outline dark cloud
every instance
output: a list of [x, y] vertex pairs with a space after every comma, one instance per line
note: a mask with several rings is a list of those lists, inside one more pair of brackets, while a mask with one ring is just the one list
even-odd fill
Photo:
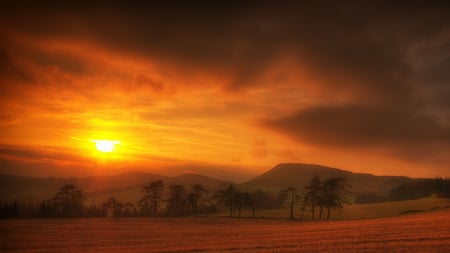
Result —
[[52, 176], [56, 175], [61, 176], [72, 176], [74, 171], [82, 175], [90, 175], [92, 172], [92, 168], [93, 162], [82, 156], [74, 154], [71, 150], [59, 147], [31, 147], [15, 145], [10, 145], [0, 144], [0, 173], [19, 175], [36, 176]]
[[[213, 1], [197, 1], [186, 3], [182, 1], [153, 1], [145, 3], [137, 1], [100, 1], [76, 3], [53, 1], [36, 2], [30, 1], [4, 1], [2, 5], [2, 30], [23, 32], [38, 37], [63, 38], [70, 40], [90, 41], [120, 52], [129, 52], [163, 62], [174, 63], [183, 68], [231, 74], [229, 86], [233, 88], [264, 83], [259, 77], [282, 55], [288, 54], [296, 58], [318, 75], [328, 76], [336, 82], [325, 82], [326, 88], [356, 91], [393, 100], [412, 92], [407, 82], [411, 75], [411, 70], [405, 56], [414, 44], [444, 31], [450, 22], [448, 5], [445, 1], [396, 3], [378, 1], [366, 2], [348, 2], [344, 4], [333, 1], [300, 2], [288, 1]], [[69, 70], [80, 69], [79, 65], [64, 59], [60, 64]], [[56, 56], [38, 57], [47, 62], [54, 62]], [[339, 79], [343, 75], [348, 78]]]
[[4, 44], [0, 42], [0, 77], [3, 80], [17, 81], [27, 83], [34, 83], [34, 79], [30, 73], [16, 62], [14, 60], [10, 53], [5, 48]]
[[[68, 40], [89, 41], [119, 52], [131, 53], [151, 59], [157, 59], [159, 63], [177, 67], [170, 71], [181, 71], [187, 78], [192, 71], [229, 75], [228, 88], [233, 89], [268, 83], [260, 78], [272, 65], [286, 55], [297, 59], [300, 68], [306, 66], [314, 75], [324, 77], [327, 81], [322, 83], [324, 89], [333, 89], [341, 93], [358, 93], [362, 96], [392, 102], [401, 99], [406, 103], [413, 103], [412, 89], [409, 83], [413, 73], [410, 65], [407, 61], [407, 54], [415, 44], [446, 31], [450, 22], [448, 7], [444, 1], [427, 2], [415, 1], [411, 3], [355, 2], [344, 4], [332, 1], [304, 2], [282, 1], [278, 2], [268, 1], [214, 1], [196, 1], [188, 3], [181, 1], [158, 1], [149, 3], [114, 1], [97, 1], [92, 3], [38, 2], [3, 2], [2, 28], [6, 31], [21, 31], [36, 37], [63, 38]], [[72, 59], [59, 55], [39, 56], [37, 62], [54, 63], [68, 71], [82, 71], [82, 65]]]
[[16, 160], [20, 160], [24, 162], [39, 161], [45, 162], [54, 161], [62, 161], [71, 162], [75, 161], [84, 162], [92, 162], [84, 157], [75, 154], [69, 150], [59, 147], [49, 147], [33, 148], [22, 146], [0, 144], [0, 156], [4, 159]]
[[[339, 147], [363, 148], [384, 146], [393, 148], [406, 156], [417, 157], [424, 152], [442, 152], [450, 148], [449, 130], [450, 120], [450, 77], [449, 73], [450, 51], [450, 7], [448, 1], [410, 1], [406, 2], [374, 1], [231, 1], [99, 1], [89, 2], [45, 1], [1, 1], [0, 6], [0, 36], [7, 38], [9, 43], [0, 43], [0, 75], [5, 79], [33, 83], [37, 82], [28, 69], [20, 65], [18, 59], [24, 59], [39, 67], [52, 66], [69, 75], [94, 75], [85, 60], [70, 53], [47, 50], [25, 50], [14, 39], [21, 36], [37, 40], [41, 39], [90, 44], [116, 54], [149, 60], [168, 76], [177, 78], [162, 80], [140, 70], [116, 79], [135, 89], [145, 86], [155, 93], [165, 93], [171, 86], [204, 85], [223, 85], [226, 90], [235, 92], [262, 86], [269, 89], [277, 85], [291, 85], [292, 89], [306, 94], [311, 90], [319, 91], [313, 99], [315, 104], [305, 108], [292, 108], [289, 112], [298, 111], [290, 115], [268, 115], [265, 126], [287, 134], [302, 142]], [[215, 81], [197, 82], [195, 76], [215, 76]], [[294, 63], [287, 67], [273, 68], [287, 58]], [[197, 115], [216, 113], [213, 109], [199, 109]], [[73, 91], [81, 93], [90, 91], [74, 87]], [[331, 98], [347, 97], [337, 104]], [[3, 82], [2, 86], [15, 86]], [[106, 91], [109, 84], [103, 84]], [[285, 103], [281, 97], [279, 103]]]
[[396, 154], [410, 159], [414, 158], [427, 157], [445, 154], [450, 148], [450, 126], [441, 123], [433, 116], [422, 114], [414, 114], [398, 110], [394, 108], [372, 107], [356, 105], [345, 105], [347, 106], [315, 107], [304, 110], [292, 115], [267, 122], [268, 126], [288, 134], [300, 141], [322, 146], [336, 147], [344, 149], [358, 149], [389, 148]]
[[86, 75], [90, 72], [84, 61], [75, 55], [64, 52], [44, 52], [39, 50], [35, 50], [30, 52], [29, 56], [34, 63], [43, 67], [52, 67], [56, 68], [60, 71], [73, 75], [80, 76]]
[[138, 89], [143, 86], [147, 86], [149, 87], [155, 92], [159, 93], [163, 91], [164, 90], [164, 86], [162, 82], [160, 82], [156, 81], [145, 75], [143, 75], [141, 74], [136, 77], [135, 87], [132, 87], [132, 89]]
[[94, 41], [118, 50], [131, 51], [151, 57], [192, 64], [210, 69], [227, 67], [234, 69], [243, 81], [238, 85], [245, 85], [252, 82], [241, 75], [256, 76], [279, 55], [280, 51], [287, 50], [316, 63], [325, 72], [330, 69], [335, 69], [338, 62], [345, 69], [356, 70], [355, 75], [368, 75], [392, 79], [395, 73], [389, 72], [381, 76], [373, 74], [394, 68], [398, 75], [405, 71], [401, 56], [410, 46], [411, 41], [424, 38], [442, 30], [449, 20], [445, 15], [444, 3], [438, 1], [430, 4], [422, 2], [403, 4], [392, 4], [377, 2], [343, 4], [331, 1], [305, 2], [279, 1], [281, 2], [197, 1], [188, 4], [181, 1], [159, 1], [148, 3], [115, 1], [87, 3], [48, 2], [38, 3], [17, 1], [19, 3], [3, 4], [3, 28], [21, 30], [36, 36], [61, 37]]

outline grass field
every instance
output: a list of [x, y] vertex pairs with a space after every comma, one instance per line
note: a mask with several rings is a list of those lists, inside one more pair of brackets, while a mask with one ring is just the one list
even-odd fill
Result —
[[436, 211], [432, 211], [387, 218], [352, 220], [324, 221], [290, 221], [277, 219], [186, 218], [158, 219], [136, 218], [110, 219], [21, 219], [0, 221], [0, 252], [450, 252], [450, 209], [443, 209]]
[[[355, 219], [376, 218], [380, 218], [396, 216], [402, 213], [406, 213], [410, 211], [418, 211], [450, 207], [450, 199], [446, 198], [439, 198], [432, 197], [428, 198], [424, 198], [415, 200], [385, 202], [370, 204], [359, 204], [345, 205], [343, 209], [331, 212], [331, 219]], [[289, 217], [289, 208], [287, 207], [282, 209], [268, 210], [262, 210], [257, 212], [257, 216], [268, 218], [285, 218]], [[312, 216], [308, 209], [304, 213], [304, 219], [308, 219]], [[242, 212], [242, 216], [252, 216], [251, 212], [248, 209]], [[298, 206], [295, 210], [295, 217], [299, 219], [300, 212]], [[226, 216], [228, 213], [222, 213], [221, 216]], [[319, 212], [316, 209], [316, 218]], [[324, 211], [324, 216], [326, 216], [326, 211]]]

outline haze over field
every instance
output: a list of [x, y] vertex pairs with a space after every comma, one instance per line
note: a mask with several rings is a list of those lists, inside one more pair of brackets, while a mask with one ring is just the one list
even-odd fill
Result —
[[156, 180], [163, 180], [166, 185], [179, 184], [189, 186], [196, 184], [200, 184], [211, 194], [232, 184], [244, 191], [255, 191], [259, 190], [270, 191], [274, 194], [289, 186], [298, 187], [299, 191], [309, 184], [312, 178], [319, 176], [324, 180], [334, 177], [344, 177], [351, 186], [350, 200], [353, 202], [354, 197], [360, 195], [372, 195], [385, 196], [394, 188], [402, 184], [415, 181], [409, 178], [396, 176], [376, 176], [368, 174], [359, 174], [334, 168], [308, 164], [280, 164], [263, 174], [244, 182], [225, 181], [196, 174], [186, 174], [173, 177], [139, 172], [131, 172], [110, 176], [59, 178], [50, 178], [28, 177], [9, 175], [0, 175], [0, 200], [15, 200], [20, 202], [41, 201], [50, 198], [64, 184], [74, 184], [80, 187], [86, 192], [89, 202], [101, 203], [110, 196], [114, 196], [123, 201], [129, 201], [134, 203], [141, 198], [143, 185]]
[[307, 2], [285, 1], [104, 1], [0, 1], [0, 172], [36, 176], [68, 176], [109, 175], [132, 171], [177, 175], [188, 172], [199, 173], [225, 180], [251, 178], [282, 162], [298, 162], [320, 164], [379, 175], [400, 175], [412, 177], [450, 177], [450, 71], [450, 9], [447, 1], [419, 1], [396, 3], [373, 1], [311, 1]]

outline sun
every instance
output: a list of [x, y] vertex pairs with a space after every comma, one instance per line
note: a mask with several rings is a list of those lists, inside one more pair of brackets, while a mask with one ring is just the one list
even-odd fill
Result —
[[115, 145], [120, 144], [120, 141], [114, 140], [91, 140], [96, 143], [95, 144], [96, 148], [98, 151], [106, 153], [113, 152], [115, 148]]

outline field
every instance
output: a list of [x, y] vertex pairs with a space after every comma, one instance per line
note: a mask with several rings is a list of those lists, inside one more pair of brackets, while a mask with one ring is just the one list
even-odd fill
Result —
[[28, 219], [6, 220], [0, 221], [0, 252], [450, 252], [450, 208], [387, 218], [352, 220], [322, 221], [291, 221], [279, 219], [239, 219], [217, 218], [184, 218], [162, 219], [130, 218], [116, 219], [99, 218], [93, 219]]
[[[359, 204], [345, 205], [344, 208], [331, 213], [332, 219], [357, 219], [376, 218], [380, 218], [396, 216], [403, 213], [450, 207], [450, 199], [446, 198], [439, 198], [432, 197], [420, 199], [401, 201], [385, 202], [370, 204]], [[257, 212], [257, 216], [269, 218], [285, 218], [289, 217], [289, 209], [287, 208], [272, 210], [263, 210]], [[305, 219], [311, 217], [311, 214], [307, 209], [304, 214]], [[296, 206], [295, 215], [298, 219], [300, 213], [299, 208]], [[250, 210], [245, 210], [243, 213], [244, 216], [251, 216]], [[225, 216], [225, 212], [220, 215]]]

